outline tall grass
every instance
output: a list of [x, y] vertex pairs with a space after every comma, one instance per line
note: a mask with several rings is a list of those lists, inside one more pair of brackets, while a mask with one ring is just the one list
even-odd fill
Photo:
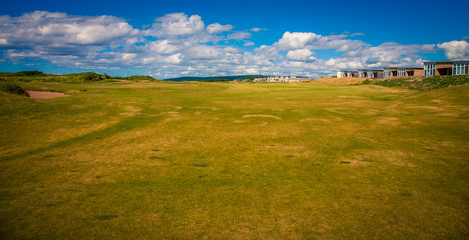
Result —
[[21, 87], [15, 83], [11, 82], [4, 81], [0, 81], [0, 91], [8, 93], [21, 95], [28, 96], [29, 98], [29, 94]]

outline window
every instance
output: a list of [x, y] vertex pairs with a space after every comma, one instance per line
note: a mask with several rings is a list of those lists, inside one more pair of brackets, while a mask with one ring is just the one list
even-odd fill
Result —
[[405, 69], [398, 69], [398, 76], [405, 76], [406, 74], [404, 73], [406, 73]]
[[425, 77], [434, 76], [435, 74], [436, 67], [434, 63], [428, 63], [430, 64], [425, 64], [424, 67], [424, 71]]
[[469, 63], [453, 63], [453, 75], [462, 75], [469, 74]]
[[391, 75], [391, 70], [387, 68], [385, 69], [384, 70], [384, 77], [390, 77]]

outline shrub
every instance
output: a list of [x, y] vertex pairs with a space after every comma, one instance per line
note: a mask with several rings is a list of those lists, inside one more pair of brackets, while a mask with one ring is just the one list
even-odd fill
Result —
[[0, 81], [0, 91], [9, 93], [14, 94], [22, 95], [30, 97], [29, 96], [29, 95], [25, 90], [15, 83], [12, 82]]
[[214, 79], [202, 80], [202, 82], [231, 82], [227, 79], [222, 79], [216, 78], [218, 79]]
[[91, 72], [86, 72], [88, 73], [83, 73], [80, 78], [81, 78], [82, 81], [86, 82], [99, 81], [105, 79], [103, 76], [103, 75], [97, 73]]
[[14, 74], [16, 76], [45, 76], [47, 75], [40, 71], [21, 71]]
[[135, 75], [133, 76], [126, 77], [123, 79], [128, 80], [144, 80], [154, 81], [158, 80], [150, 76], [143, 76]]

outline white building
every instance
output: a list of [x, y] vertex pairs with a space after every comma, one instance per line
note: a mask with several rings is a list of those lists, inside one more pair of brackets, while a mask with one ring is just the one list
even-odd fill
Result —
[[255, 78], [254, 81], [257, 82], [300, 82], [309, 81], [312, 79], [302, 77], [290, 76], [268, 76], [270, 77], [260, 78]]

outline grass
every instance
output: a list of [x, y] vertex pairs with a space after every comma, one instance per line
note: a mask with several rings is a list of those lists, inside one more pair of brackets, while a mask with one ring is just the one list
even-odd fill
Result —
[[380, 81], [366, 81], [365, 84], [370, 84], [383, 86], [390, 87], [402, 87], [410, 89], [414, 89], [422, 91], [435, 89], [446, 88], [452, 86], [466, 85], [469, 84], [469, 75], [457, 75], [455, 76], [441, 76], [427, 77], [419, 80], [412, 78], [405, 78], [387, 79]]
[[318, 83], [292, 83], [286, 84], [130, 82], [65, 83], [29, 81], [21, 84], [30, 89], [43, 89], [71, 93], [70, 97], [39, 101], [0, 92], [0, 239], [200, 239], [462, 239], [469, 234], [468, 210], [469, 198], [468, 158], [469, 154], [469, 86], [420, 91], [371, 85], [347, 86]]
[[29, 95], [22, 87], [17, 84], [13, 82], [4, 81], [0, 81], [0, 91], [2, 92], [14, 94], [26, 96], [30, 96]]

